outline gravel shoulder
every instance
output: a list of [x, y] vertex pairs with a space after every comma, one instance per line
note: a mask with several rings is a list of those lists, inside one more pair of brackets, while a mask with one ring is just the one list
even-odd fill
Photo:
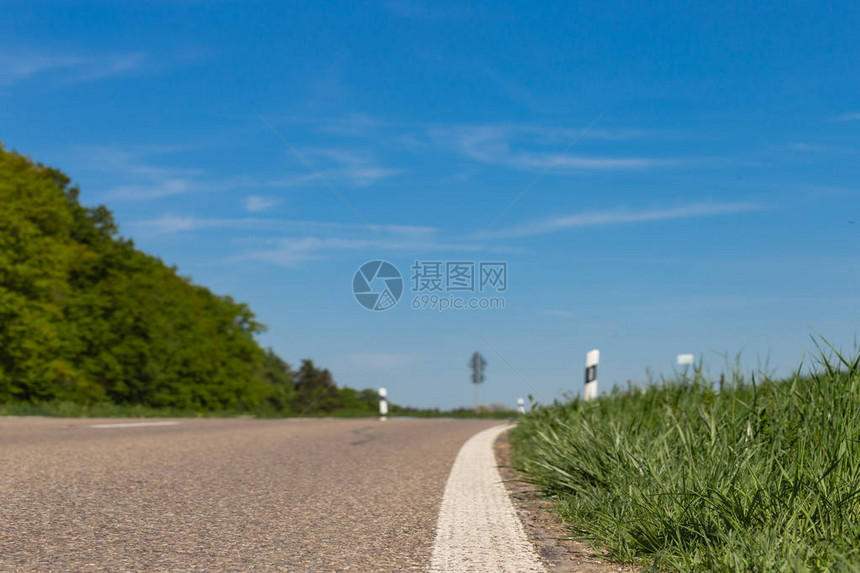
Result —
[[523, 474], [511, 467], [511, 446], [507, 439], [507, 432], [499, 437], [494, 446], [500, 473], [529, 539], [534, 545], [550, 573], [630, 573], [640, 571], [638, 567], [611, 561], [603, 551], [586, 542], [571, 539], [571, 535], [567, 527], [553, 511], [552, 503], [540, 495], [531, 484], [522, 481]]

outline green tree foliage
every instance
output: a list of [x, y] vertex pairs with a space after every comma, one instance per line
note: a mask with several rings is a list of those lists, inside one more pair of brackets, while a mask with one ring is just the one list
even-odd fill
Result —
[[247, 306], [191, 283], [156, 258], [136, 250], [132, 242], [119, 237], [111, 214], [105, 207], [87, 208], [78, 203], [78, 191], [65, 175], [0, 147], [0, 318], [0, 401], [65, 400], [84, 403], [103, 401], [206, 410], [253, 409], [263, 401], [281, 405], [289, 400], [289, 366], [262, 350], [253, 337], [264, 329]]
[[64, 303], [70, 295], [67, 277], [70, 262], [80, 255], [68, 236], [73, 220], [66, 197], [57, 191], [68, 182], [59, 172], [45, 168], [35, 169], [25, 158], [0, 151], [0, 197], [3, 207], [0, 211], [0, 396], [25, 400], [68, 393], [68, 383], [77, 373], [68, 360], [69, 338], [62, 328]]
[[266, 351], [259, 375], [267, 385], [266, 398], [260, 403], [259, 413], [266, 414], [288, 413], [292, 410], [297, 394], [294, 383], [295, 374], [289, 365], [270, 349]]
[[294, 407], [297, 413], [302, 414], [313, 413], [330, 413], [343, 407], [341, 396], [333, 380], [331, 373], [326, 369], [319, 370], [310, 359], [304, 359], [295, 376], [295, 386], [297, 397]]
[[370, 389], [357, 390], [347, 387], [339, 389], [343, 408], [349, 410], [374, 412], [378, 411], [379, 405], [379, 396], [376, 390]]
[[305, 359], [296, 373], [271, 350], [263, 351], [254, 337], [264, 329], [246, 305], [217, 295], [183, 277], [160, 260], [136, 249], [132, 241], [120, 237], [111, 212], [104, 206], [92, 208], [79, 204], [79, 191], [65, 174], [0, 147], [0, 383], [0, 403], [51, 411], [110, 411], [112, 407], [147, 408], [173, 412], [242, 411], [265, 415], [372, 414], [378, 411], [377, 391], [337, 388], [330, 372]]

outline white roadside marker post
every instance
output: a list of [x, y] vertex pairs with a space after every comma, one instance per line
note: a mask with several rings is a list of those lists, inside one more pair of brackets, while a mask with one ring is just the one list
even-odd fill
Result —
[[378, 392], [380, 400], [379, 404], [380, 420], [381, 422], [387, 421], [388, 408], [387, 395], [387, 389], [383, 387], [384, 388], [379, 388]]
[[690, 366], [694, 364], [695, 359], [693, 354], [678, 354], [676, 360], [678, 365], [683, 367], [683, 371], [682, 375], [686, 380], [688, 372]]
[[588, 352], [586, 356], [585, 381], [584, 388], [584, 400], [586, 401], [598, 398], [597, 397], [597, 388], [598, 384], [597, 379], [597, 368], [599, 361], [599, 350], [595, 349]]
[[517, 401], [518, 406], [517, 410], [519, 414], [524, 414], [525, 412], [524, 403], [525, 403], [523, 398], [518, 398]]

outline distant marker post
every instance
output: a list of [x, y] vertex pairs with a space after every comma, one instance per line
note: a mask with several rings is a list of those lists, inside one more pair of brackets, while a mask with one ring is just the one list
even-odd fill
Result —
[[586, 356], [585, 381], [584, 386], [584, 400], [588, 401], [597, 398], [597, 388], [598, 384], [597, 379], [597, 368], [599, 361], [599, 350], [595, 349], [588, 352]]
[[387, 388], [381, 387], [383, 388], [379, 388], [378, 392], [380, 400], [379, 403], [380, 421], [386, 421], [388, 412], [387, 392]]
[[524, 414], [525, 412], [524, 404], [525, 402], [523, 398], [518, 398], [517, 401], [518, 406], [517, 410], [519, 414]]
[[686, 379], [689, 369], [689, 367], [694, 364], [695, 358], [693, 354], [679, 354], [676, 359], [677, 365], [682, 366], [683, 368], [683, 375]]

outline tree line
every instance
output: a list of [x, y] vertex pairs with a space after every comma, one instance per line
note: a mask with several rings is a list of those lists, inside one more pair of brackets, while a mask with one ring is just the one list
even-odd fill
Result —
[[111, 212], [105, 206], [85, 207], [79, 201], [79, 190], [64, 173], [33, 161], [0, 145], [0, 388], [0, 403], [64, 401], [85, 404], [105, 402], [202, 411], [242, 411], [269, 414], [309, 415], [343, 410], [374, 411], [378, 400], [375, 391], [337, 387], [330, 372], [304, 359], [296, 370], [271, 350], [262, 348], [255, 337], [265, 329], [248, 306], [196, 284], [160, 260], [137, 249], [132, 240], [121, 237]]

